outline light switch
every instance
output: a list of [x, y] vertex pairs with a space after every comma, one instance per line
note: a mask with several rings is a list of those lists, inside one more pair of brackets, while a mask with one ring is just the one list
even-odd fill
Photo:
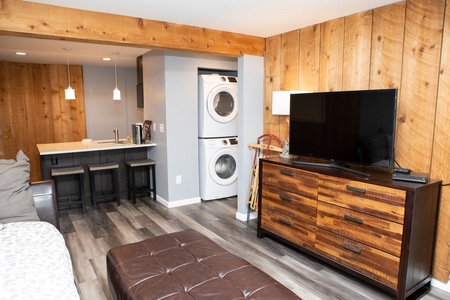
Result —
[[162, 133], [164, 133], [164, 126], [165, 125], [161, 124], [159, 126], [159, 131]]

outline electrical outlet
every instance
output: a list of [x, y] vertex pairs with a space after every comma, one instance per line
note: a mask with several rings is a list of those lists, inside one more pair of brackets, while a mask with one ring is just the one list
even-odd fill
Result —
[[56, 157], [51, 157], [51, 165], [54, 166], [54, 165], [58, 165], [58, 158]]
[[159, 128], [160, 133], [164, 133], [164, 126], [165, 125], [161, 124], [160, 123]]
[[182, 175], [177, 175], [176, 178], [176, 184], [181, 184], [182, 181], [181, 176]]
[[156, 123], [154, 123], [152, 124], [153, 130], [155, 133], [156, 131]]

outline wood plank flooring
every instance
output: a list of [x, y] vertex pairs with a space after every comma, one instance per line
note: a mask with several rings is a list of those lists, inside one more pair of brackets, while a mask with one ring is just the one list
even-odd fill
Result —
[[[169, 209], [145, 196], [139, 199], [135, 205], [126, 200], [122, 200], [122, 205], [118, 207], [112, 202], [100, 204], [97, 211], [89, 209], [87, 214], [83, 215], [81, 209], [64, 210], [60, 214], [61, 229], [72, 257], [76, 283], [82, 300], [91, 300], [111, 299], [106, 274], [106, 252], [113, 247], [134, 242], [171, 232], [192, 228], [200, 232], [231, 252], [247, 260], [292, 290], [305, 300], [328, 299], [375, 299], [394, 299], [390, 295], [361, 281], [300, 252], [268, 238], [260, 239], [256, 237], [256, 219], [246, 223], [235, 219], [236, 207], [236, 198], [212, 201], [176, 208]], [[434, 287], [423, 299], [428, 300], [450, 299], [450, 295]]]

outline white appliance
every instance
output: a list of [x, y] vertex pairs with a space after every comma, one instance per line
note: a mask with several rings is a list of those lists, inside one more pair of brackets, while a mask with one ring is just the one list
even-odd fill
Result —
[[238, 109], [238, 86], [237, 77], [233, 76], [224, 76], [215, 74], [199, 75], [199, 128], [198, 137], [203, 138], [230, 137], [238, 135], [238, 121], [237, 117]]
[[237, 165], [238, 141], [236, 137], [232, 138], [199, 139], [199, 156], [200, 190], [200, 196], [202, 200], [210, 200], [223, 198], [237, 195], [237, 178], [238, 174]]

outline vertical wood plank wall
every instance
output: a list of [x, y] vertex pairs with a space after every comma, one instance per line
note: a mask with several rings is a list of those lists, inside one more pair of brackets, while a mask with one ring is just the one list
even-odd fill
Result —
[[[430, 173], [431, 177], [442, 179], [444, 183], [450, 183], [450, 141], [448, 133], [450, 126], [450, 77], [447, 73], [450, 69], [450, 9], [446, 4], [446, 0], [410, 0], [333, 20], [312, 26], [266, 38], [265, 69], [265, 133], [272, 133], [284, 140], [288, 137], [289, 129], [286, 117], [275, 116], [271, 114], [272, 91], [283, 90], [327, 91], [358, 89], [399, 88], [397, 112], [396, 160], [401, 166], [410, 168], [418, 172]], [[435, 257], [433, 268], [433, 277], [444, 282], [448, 282], [450, 270], [450, 186], [441, 188], [440, 206]]]
[[76, 91], [76, 100], [66, 101], [64, 91], [68, 85], [67, 65], [30, 64], [7, 62], [0, 62], [0, 159], [5, 158], [9, 159], [14, 158], [20, 149], [29, 157], [31, 169], [30, 181], [37, 181], [41, 179], [40, 162], [39, 154], [36, 144], [45, 143], [79, 141], [86, 137], [86, 127], [82, 70], [81, 66], [70, 66], [71, 85]]

